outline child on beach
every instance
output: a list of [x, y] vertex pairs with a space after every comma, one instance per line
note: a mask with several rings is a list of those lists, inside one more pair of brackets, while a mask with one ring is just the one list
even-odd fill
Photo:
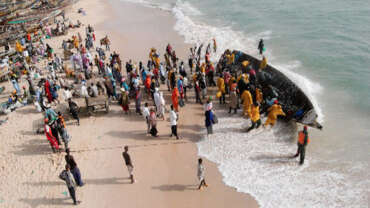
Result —
[[134, 183], [133, 168], [133, 167], [130, 155], [128, 153], [128, 146], [125, 146], [124, 148], [124, 152], [122, 154], [123, 157], [129, 173], [132, 185]]
[[204, 175], [205, 169], [202, 163], [202, 159], [200, 157], [198, 160], [198, 168], [197, 175], [200, 182], [199, 187], [198, 185], [198, 190], [202, 190], [201, 189], [203, 186], [208, 187], [208, 186], [205, 181]]

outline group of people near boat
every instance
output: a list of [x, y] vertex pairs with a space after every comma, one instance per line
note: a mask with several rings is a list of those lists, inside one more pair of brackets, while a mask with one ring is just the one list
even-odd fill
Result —
[[[204, 118], [207, 134], [213, 134], [213, 125], [218, 123], [213, 104], [213, 96], [217, 97], [221, 106], [228, 106], [229, 113], [237, 113], [238, 109], [242, 109], [242, 115], [251, 120], [251, 125], [245, 132], [249, 132], [261, 125], [261, 113], [268, 113], [264, 126], [274, 125], [279, 116], [285, 116], [278, 99], [278, 95], [271, 85], [262, 86], [257, 75], [267, 67], [267, 59], [263, 56], [258, 68], [248, 61], [238, 62], [238, 52], [227, 50], [223, 53], [219, 62], [215, 66], [211, 56], [217, 52], [216, 40], [212, 39], [205, 49], [203, 58], [203, 43], [190, 48], [187, 71], [183, 61], [178, 58], [173, 47], [169, 43], [165, 48], [164, 61], [161, 61], [161, 56], [156, 48], [152, 48], [149, 52], [149, 56], [146, 66], [140, 61], [138, 65], [131, 60], [127, 61], [124, 67], [120, 55], [115, 51], [110, 53], [110, 41], [107, 35], [100, 42], [100, 48], [96, 42], [94, 28], [88, 24], [84, 40], [80, 33], [61, 43], [64, 51], [64, 61], [53, 49], [43, 38], [36, 42], [30, 37], [24, 42], [16, 42], [16, 46], [19, 56], [7, 61], [11, 69], [10, 77], [15, 91], [9, 97], [9, 106], [21, 98], [28, 100], [22, 105], [33, 102], [37, 110], [44, 113], [43, 131], [50, 145], [53, 152], [61, 152], [62, 141], [66, 152], [65, 158], [66, 162], [65, 170], [59, 176], [65, 181], [74, 204], [79, 204], [75, 192], [76, 185], [83, 186], [80, 171], [68, 145], [71, 140], [64, 118], [69, 114], [80, 126], [80, 108], [74, 98], [92, 98], [102, 96], [106, 96], [110, 103], [117, 102], [127, 115], [130, 111], [130, 101], [135, 100], [135, 113], [143, 116], [147, 127], [146, 132], [154, 137], [158, 137], [159, 133], [157, 123], [160, 119], [165, 120], [166, 107], [170, 106], [169, 117], [171, 137], [181, 138], [178, 131], [179, 112], [189, 101], [187, 94], [193, 87], [195, 96], [195, 102], [204, 105]], [[306, 126], [304, 130], [299, 133], [299, 146], [296, 156], [301, 155], [300, 164], [304, 162], [304, 150], [309, 141]], [[126, 145], [122, 154], [130, 175], [131, 182], [134, 183], [133, 164]], [[207, 187], [204, 175], [205, 170], [202, 159], [198, 159], [198, 175], [200, 183], [198, 188]], [[160, 89], [160, 85], [165, 85], [171, 96], [171, 104], [167, 106], [164, 94]], [[55, 111], [53, 106], [57, 106], [64, 101], [68, 103], [68, 112]], [[22, 97], [18, 79], [24, 75], [28, 83], [28, 89], [24, 86]], [[40, 69], [37, 64], [43, 59], [49, 61], [44, 70]], [[264, 46], [263, 42], [258, 45], [262, 55]], [[212, 95], [212, 87], [218, 90]], [[63, 100], [58, 94], [62, 90]], [[241, 70], [234, 70], [237, 66]], [[145, 98], [145, 105], [141, 104]]]

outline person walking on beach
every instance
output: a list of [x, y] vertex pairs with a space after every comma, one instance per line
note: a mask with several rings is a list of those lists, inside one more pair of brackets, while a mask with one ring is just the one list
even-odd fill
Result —
[[138, 88], [134, 88], [135, 94], [135, 103], [136, 113], [139, 113], [137, 114], [142, 115], [141, 108], [140, 110], [141, 104], [141, 94], [140, 87], [136, 87]]
[[59, 178], [65, 181], [71, 197], [73, 201], [74, 205], [77, 205], [81, 203], [81, 201], [77, 201], [76, 196], [76, 186], [75, 182], [72, 177], [70, 170], [70, 165], [66, 163], [65, 170], [63, 170], [59, 176]]
[[122, 108], [126, 115], [127, 113], [128, 115], [129, 109], [129, 99], [128, 94], [124, 88], [119, 89], [121, 90], [121, 97], [119, 102], [120, 102]]
[[128, 153], [128, 146], [125, 146], [124, 148], [124, 152], [122, 154], [123, 157], [129, 173], [130, 175], [130, 179], [132, 184], [134, 183], [133, 168], [133, 167], [130, 155]]
[[203, 186], [205, 187], [209, 187], [208, 186], [205, 181], [204, 175], [205, 173], [205, 169], [203, 165], [202, 159], [200, 157], [198, 160], [198, 166], [197, 175], [200, 182], [199, 187], [198, 185], [198, 190], [201, 190]]
[[304, 163], [305, 155], [305, 149], [307, 145], [310, 141], [308, 136], [307, 127], [308, 126], [304, 126], [302, 132], [301, 130], [298, 134], [298, 144], [297, 142], [298, 147], [297, 152], [294, 156], [294, 158], [300, 156], [300, 160], [299, 164], [302, 165]]
[[144, 105], [143, 112], [142, 112], [144, 117], [146, 121], [147, 127], [147, 132], [149, 135], [150, 131], [150, 121], [149, 116], [150, 118], [150, 112], [148, 107], [148, 103], [145, 103]]
[[44, 131], [48, 141], [49, 141], [49, 142], [54, 153], [60, 151], [59, 146], [59, 145], [56, 138], [54, 136], [52, 132], [52, 130], [50, 126], [49, 125], [49, 120], [50, 119], [46, 118], [44, 120], [45, 125], [44, 123]]
[[[213, 127], [214, 121], [213, 114], [212, 110], [207, 108], [205, 112], [205, 124], [207, 131], [207, 135], [212, 134], [213, 134]], [[210, 101], [207, 101], [207, 103], [208, 105]]]
[[171, 106], [170, 117], [171, 131], [171, 135], [170, 137], [174, 136], [172, 135], [176, 136], [176, 139], [179, 139], [179, 137], [177, 133], [177, 123], [178, 117], [175, 111], [174, 112], [174, 108], [172, 104]]
[[66, 126], [64, 118], [61, 113], [62, 112], [58, 112], [57, 126], [58, 130], [59, 133], [65, 145], [65, 149], [68, 149], [68, 144], [70, 140], [70, 137], [66, 129]]
[[253, 104], [251, 110], [251, 121], [252, 123], [251, 127], [248, 128], [247, 131], [248, 132], [255, 128], [259, 128], [259, 127], [261, 124], [259, 104], [257, 102]]
[[68, 100], [69, 110], [72, 115], [73, 118], [77, 120], [77, 125], [80, 125], [80, 121], [78, 113], [79, 109], [78, 105], [73, 101], [72, 100], [70, 97]]
[[157, 125], [157, 120], [156, 113], [154, 108], [151, 108], [150, 110], [150, 114], [149, 119], [151, 128], [150, 130], [150, 134], [154, 137], [158, 137], [158, 131], [156, 127]]
[[65, 156], [65, 160], [66, 162], [69, 166], [72, 174], [74, 178], [77, 185], [82, 187], [84, 184], [81, 178], [81, 174], [79, 168], [77, 167], [77, 163], [75, 161], [73, 156], [71, 154], [70, 156], [70, 151], [69, 147], [66, 151], [67, 155]]
[[179, 97], [180, 95], [177, 87], [174, 87], [172, 94], [172, 102], [173, 106], [177, 113], [178, 111], [179, 113], [179, 107], [178, 109], [179, 103]]
[[159, 93], [160, 97], [160, 108], [158, 113], [163, 120], [165, 120], [165, 100], [163, 96], [163, 92], [161, 92]]

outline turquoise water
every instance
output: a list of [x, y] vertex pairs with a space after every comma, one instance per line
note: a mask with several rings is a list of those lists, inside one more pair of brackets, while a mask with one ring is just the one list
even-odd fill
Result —
[[[221, 130], [237, 126], [242, 128], [245, 122], [239, 118], [221, 118], [229, 124], [219, 124], [214, 137], [199, 144], [200, 154], [219, 164], [225, 183], [241, 191], [253, 194], [263, 207], [367, 207], [368, 188], [370, 184], [369, 164], [370, 158], [370, 129], [370, 1], [366, 0], [347, 1], [343, 0], [324, 0], [310, 1], [284, 0], [262, 0], [256, 1], [234, 0], [185, 0], [154, 0], [150, 1], [138, 0], [126, 0], [172, 13], [177, 22], [174, 28], [188, 43], [197, 44], [211, 41], [212, 37], [217, 39], [219, 50], [214, 56], [215, 61], [224, 49], [240, 49], [257, 57], [257, 43], [260, 38], [264, 38], [269, 62], [293, 80], [312, 100], [324, 127], [323, 131], [311, 130], [312, 141], [308, 149], [308, 163], [300, 169], [289, 163], [277, 166], [272, 164], [258, 163], [250, 160], [254, 151], [264, 144], [264, 152], [276, 154], [296, 151], [294, 142], [281, 144], [281, 139], [292, 133], [283, 126], [276, 129], [249, 135], [230, 132], [226, 134]], [[307, 195], [303, 204], [295, 199], [300, 195]], [[281, 138], [275, 137], [282, 129], [290, 132], [285, 135], [278, 134]], [[279, 193], [275, 198], [261, 190]], [[271, 147], [265, 142], [265, 137], [271, 137]], [[285, 178], [289, 186], [278, 182]], [[240, 147], [247, 149], [251, 147], [250, 152], [240, 149]], [[239, 159], [231, 159], [230, 154]], [[265, 181], [265, 184], [258, 183], [259, 180]], [[303, 182], [299, 178], [306, 178]]]

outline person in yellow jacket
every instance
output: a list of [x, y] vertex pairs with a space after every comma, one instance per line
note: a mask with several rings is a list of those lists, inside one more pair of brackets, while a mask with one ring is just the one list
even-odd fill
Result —
[[260, 70], [262, 70], [266, 68], [267, 64], [267, 60], [265, 56], [263, 56], [263, 58], [260, 64], [259, 69]]
[[251, 107], [253, 103], [253, 101], [251, 93], [250, 94], [249, 90], [244, 90], [244, 92], [242, 94], [241, 98], [243, 102], [243, 115], [245, 115], [250, 118], [251, 116]]
[[80, 48], [79, 47], [79, 41], [76, 36], [71, 37], [73, 38], [73, 44], [76, 49]]
[[153, 57], [154, 61], [155, 67], [159, 68], [160, 62], [160, 58], [157, 56], [155, 56]]
[[154, 64], [154, 54], [156, 53], [156, 49], [155, 48], [151, 48], [149, 55], [149, 57], [153, 64]]
[[16, 42], [16, 51], [20, 53], [22, 53], [24, 49], [23, 48], [19, 42], [17, 40]]
[[232, 53], [231, 58], [231, 64], [234, 64], [235, 60], [235, 55], [236, 54]]
[[259, 128], [260, 124], [261, 126], [260, 112], [259, 105], [258, 103], [254, 103], [252, 106], [251, 111], [251, 119], [252, 123], [251, 127], [248, 128], [247, 131], [248, 132], [253, 129], [255, 128]]
[[245, 83], [249, 83], [249, 78], [248, 74], [244, 73], [238, 76], [240, 77], [237, 78], [237, 82], [238, 84], [240, 80], [243, 79]]
[[231, 55], [230, 54], [226, 54], [225, 56], [227, 60], [227, 64], [230, 65], [231, 63]]
[[275, 100], [273, 105], [268, 109], [268, 117], [264, 125], [265, 127], [269, 125], [273, 126], [276, 122], [278, 116], [280, 115], [285, 116], [285, 114], [282, 109], [282, 107], [278, 104], [278, 100]]
[[248, 64], [249, 66], [249, 61], [243, 61], [242, 64], [243, 68], [247, 68]]
[[257, 103], [262, 104], [263, 100], [263, 94], [261, 89], [259, 88], [261, 87], [257, 87], [256, 90], [256, 102], [259, 102]]
[[306, 146], [310, 141], [309, 136], [308, 138], [307, 126], [304, 126], [302, 132], [301, 130], [298, 134], [298, 144], [297, 142], [298, 147], [297, 152], [294, 156], [294, 158], [300, 156], [300, 160], [299, 164], [302, 165], [304, 162], [305, 154], [305, 150]]
[[206, 63], [202, 63], [201, 68], [200, 72], [201, 71], [203, 73], [207, 72], [206, 71]]
[[221, 95], [219, 98], [220, 104], [226, 104], [225, 101], [225, 96], [226, 92], [225, 87], [225, 82], [222, 76], [222, 75], [221, 73], [217, 81], [218, 93], [219, 93], [220, 91]]

